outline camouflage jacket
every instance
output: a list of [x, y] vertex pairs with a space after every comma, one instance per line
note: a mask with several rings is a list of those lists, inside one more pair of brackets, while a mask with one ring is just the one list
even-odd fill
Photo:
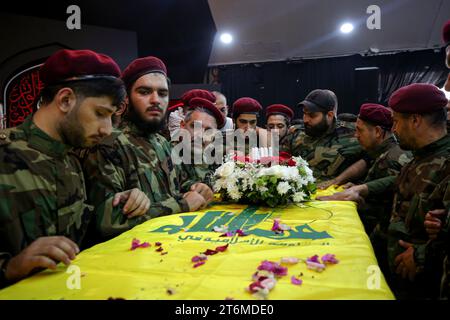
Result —
[[[146, 134], [141, 131], [131, 122], [125, 122], [120, 126], [122, 131], [114, 130], [113, 134], [96, 147], [92, 148], [83, 161], [83, 165], [88, 181], [89, 200], [95, 205], [97, 229], [103, 237], [111, 237], [121, 233], [146, 220], [160, 216], [189, 211], [188, 203], [182, 198], [177, 171], [171, 160], [171, 148], [169, 142], [159, 134]], [[112, 201], [115, 194], [137, 187], [148, 196], [151, 202], [151, 206], [148, 212], [143, 216], [127, 219], [120, 206], [112, 207]]]
[[354, 131], [338, 124], [332, 126], [324, 135], [318, 138], [310, 137], [300, 130], [295, 130], [295, 125], [290, 132], [280, 142], [280, 151], [284, 151], [289, 153], [294, 156], [300, 156], [308, 162], [313, 172], [315, 178], [319, 181], [329, 180], [337, 176], [349, 166], [358, 160], [362, 157], [362, 150], [357, 140], [354, 136]]
[[[398, 144], [395, 138], [392, 137], [387, 139], [379, 146], [374, 150], [368, 153], [368, 157], [365, 158], [369, 168], [368, 172], [364, 180], [364, 183], [368, 183], [388, 176], [396, 177], [403, 166], [411, 160], [411, 154], [401, 149]], [[384, 230], [387, 228], [389, 222], [390, 214], [392, 210], [392, 205], [393, 197], [392, 192], [385, 192], [381, 195], [374, 196], [370, 195], [366, 198], [367, 204], [364, 209], [360, 209], [363, 211], [362, 220], [368, 231], [370, 233], [377, 224]]]
[[87, 226], [92, 215], [92, 207], [85, 203], [87, 198], [83, 173], [80, 163], [70, 147], [50, 137], [36, 126], [29, 116], [25, 122], [17, 127], [0, 131], [0, 252], [7, 252], [12, 256], [16, 255], [36, 239], [43, 236], [65, 236], [79, 244], [87, 230]]
[[394, 258], [405, 250], [397, 244], [400, 239], [413, 244], [415, 249], [415, 261], [420, 271], [424, 271], [428, 266], [433, 265], [428, 274], [437, 273], [442, 269], [442, 260], [436, 263], [432, 261], [426, 261], [426, 253], [430, 243], [424, 227], [425, 216], [428, 211], [436, 209], [449, 209], [450, 205], [450, 136], [447, 135], [439, 140], [413, 152], [414, 159], [402, 169], [395, 182], [394, 189], [395, 190], [392, 214], [388, 230], [388, 255], [390, 267], [394, 271]]
[[383, 142], [375, 151], [367, 153], [369, 154], [368, 165], [369, 169], [364, 181], [364, 183], [389, 176], [397, 176], [403, 166], [410, 162], [412, 157], [411, 153], [401, 149], [394, 137], [391, 137]]

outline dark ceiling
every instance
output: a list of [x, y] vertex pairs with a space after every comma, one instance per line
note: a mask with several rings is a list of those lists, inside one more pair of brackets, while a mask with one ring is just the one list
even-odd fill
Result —
[[65, 21], [68, 16], [66, 12], [67, 7], [74, 4], [79, 6], [81, 10], [81, 23], [85, 24], [134, 31], [137, 33], [139, 56], [155, 55], [163, 59], [169, 67], [169, 75], [174, 83], [199, 83], [203, 81], [203, 77], [208, 64], [216, 29], [207, 0], [107, 0], [77, 0], [67, 0], [53, 1], [47, 0], [27, 3], [26, 5], [19, 1], [9, 1], [2, 3], [2, 12], [8, 12], [17, 14]]

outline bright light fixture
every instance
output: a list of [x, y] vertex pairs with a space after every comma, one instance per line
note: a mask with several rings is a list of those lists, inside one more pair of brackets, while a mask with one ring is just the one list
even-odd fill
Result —
[[225, 44], [230, 44], [233, 40], [233, 36], [232, 38], [231, 34], [227, 33], [223, 33], [222, 35], [221, 33], [220, 40]]
[[341, 32], [346, 34], [352, 32], [354, 28], [353, 24], [349, 23], [345, 23], [341, 26], [340, 30]]

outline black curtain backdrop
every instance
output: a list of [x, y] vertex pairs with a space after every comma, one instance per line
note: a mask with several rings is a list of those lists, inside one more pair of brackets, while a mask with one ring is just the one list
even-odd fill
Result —
[[[209, 69], [208, 75], [216, 74], [218, 68], [218, 77], [207, 79], [209, 81], [217, 81], [221, 84], [222, 92], [226, 95], [230, 108], [234, 101], [241, 97], [247, 96], [257, 99], [265, 108], [270, 105], [276, 103], [286, 104], [295, 110], [296, 118], [302, 117], [301, 112], [296, 106], [311, 91], [315, 89], [329, 89], [335, 92], [339, 101], [338, 113], [352, 112], [352, 110], [359, 110], [355, 97], [355, 68], [366, 67], [378, 67], [380, 71], [380, 84], [378, 101], [372, 101], [386, 105], [391, 94], [400, 87], [414, 83], [432, 83], [442, 88], [449, 71], [445, 65], [445, 51], [442, 49], [437, 52], [433, 50], [428, 50], [371, 56], [354, 55], [350, 56], [309, 60], [257, 63], [213, 67]], [[266, 122], [263, 116], [260, 126]]]

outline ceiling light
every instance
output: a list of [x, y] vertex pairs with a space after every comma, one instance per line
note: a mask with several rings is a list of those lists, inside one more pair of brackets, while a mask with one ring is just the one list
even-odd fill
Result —
[[231, 34], [227, 33], [223, 33], [220, 37], [220, 40], [225, 44], [230, 44], [233, 40], [233, 36], [232, 38]]
[[352, 32], [354, 28], [353, 24], [349, 23], [345, 23], [341, 26], [340, 30], [341, 32], [346, 34]]

